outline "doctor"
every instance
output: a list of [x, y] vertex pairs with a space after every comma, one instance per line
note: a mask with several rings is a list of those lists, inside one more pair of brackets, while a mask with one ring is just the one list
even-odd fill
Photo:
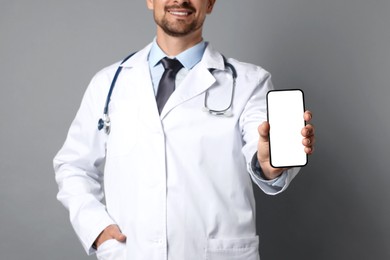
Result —
[[[78, 112], [70, 128], [65, 144], [53, 160], [59, 189], [58, 198], [69, 211], [71, 223], [88, 255], [96, 252], [98, 259], [131, 260], [202, 260], [259, 260], [258, 239], [255, 226], [255, 202], [252, 187], [252, 180], [267, 194], [277, 194], [285, 190], [298, 172], [298, 168], [282, 169], [272, 168], [269, 162], [268, 137], [269, 126], [266, 122], [266, 110], [265, 95], [272, 87], [270, 74], [260, 67], [230, 59], [224, 62], [224, 57], [202, 38], [202, 29], [206, 15], [212, 12], [216, 0], [146, 0], [147, 6], [153, 13], [158, 28], [155, 40], [122, 64], [122, 71], [117, 80], [108, 109], [110, 118], [110, 134], [98, 130], [96, 124], [101, 117], [109, 88], [119, 63], [109, 66], [95, 75], [87, 89]], [[164, 56], [180, 62], [177, 74], [173, 76], [174, 91], [163, 105], [157, 105], [165, 72]], [[313, 153], [314, 127], [308, 124], [302, 130], [302, 140], [307, 154]], [[225, 115], [217, 116], [204, 110], [205, 102], [210, 110], [222, 110], [232, 104]], [[232, 71], [227, 64], [231, 64], [237, 72], [236, 86], [233, 93]], [[306, 121], [311, 120], [311, 113], [307, 110], [303, 115]]]

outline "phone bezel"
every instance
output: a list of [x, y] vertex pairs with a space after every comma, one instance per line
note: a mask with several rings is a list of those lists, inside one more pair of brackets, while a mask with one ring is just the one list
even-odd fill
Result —
[[[302, 97], [303, 108], [302, 115], [303, 124], [305, 127], [306, 123], [303, 117], [305, 110], [306, 110], [305, 105], [305, 95], [302, 89], [294, 88], [296, 89], [284, 89], [272, 90], [268, 91], [266, 96], [267, 110], [267, 120], [269, 123], [269, 116], [270, 118], [269, 111], [269, 94], [273, 92], [281, 92], [298, 91], [301, 93]], [[271, 148], [272, 150], [271, 138], [271, 134], [270, 132], [269, 139], [269, 149], [270, 163], [272, 167], [277, 168], [284, 168], [299, 167], [303, 167], [307, 165], [308, 163], [308, 155], [306, 154], [305, 158], [305, 162], [302, 164], [297, 164], [279, 165], [275, 165], [273, 162], [272, 157], [272, 153]]]

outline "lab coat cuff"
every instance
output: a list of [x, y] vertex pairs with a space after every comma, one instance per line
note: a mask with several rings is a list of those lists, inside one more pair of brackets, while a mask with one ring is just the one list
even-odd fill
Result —
[[270, 185], [274, 186], [283, 187], [283, 185], [280, 185], [280, 181], [279, 180], [281, 176], [278, 176], [277, 178], [270, 180], [266, 179], [266, 178], [263, 171], [262, 170], [257, 157], [257, 151], [253, 156], [251, 162], [251, 166], [252, 170], [257, 178], [261, 181]]
[[253, 174], [252, 174], [254, 182], [268, 195], [275, 195], [280, 193], [286, 189], [291, 181], [296, 175], [299, 171], [300, 168], [291, 168], [285, 171], [278, 177], [272, 180], [268, 180], [263, 177], [264, 175], [258, 161], [257, 156], [257, 151], [253, 156], [250, 164], [250, 168]]

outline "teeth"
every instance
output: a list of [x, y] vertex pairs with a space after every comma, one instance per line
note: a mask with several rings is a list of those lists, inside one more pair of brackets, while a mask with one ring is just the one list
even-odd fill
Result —
[[189, 14], [188, 12], [184, 12], [170, 11], [171, 14], [181, 16], [185, 16]]

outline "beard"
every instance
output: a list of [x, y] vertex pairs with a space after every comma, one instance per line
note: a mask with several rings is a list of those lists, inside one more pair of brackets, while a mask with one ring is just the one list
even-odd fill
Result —
[[196, 21], [190, 22], [192, 23], [187, 24], [182, 21], [177, 21], [173, 23], [168, 21], [167, 20], [167, 19], [162, 18], [161, 23], [157, 23], [163, 30], [165, 33], [171, 36], [177, 37], [186, 36], [200, 28], [202, 24], [199, 25]]
[[[166, 16], [159, 18], [155, 16], [154, 18], [156, 23], [167, 35], [175, 37], [180, 37], [188, 35], [193, 32], [199, 29], [203, 26], [203, 21], [199, 21], [195, 19], [188, 23], [187, 22], [183, 20], [177, 19], [174, 21], [169, 21]], [[169, 8], [184, 8], [189, 10], [193, 13], [195, 13], [195, 9], [187, 3], [185, 3], [181, 6], [177, 6], [167, 7], [165, 9], [167, 14]]]

